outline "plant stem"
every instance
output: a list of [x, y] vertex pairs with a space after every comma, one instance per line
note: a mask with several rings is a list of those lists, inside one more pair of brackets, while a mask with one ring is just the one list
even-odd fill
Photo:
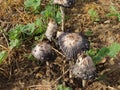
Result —
[[52, 48], [53, 50], [62, 56], [64, 57], [66, 56], [53, 47]]
[[62, 31], [64, 31], [65, 21], [65, 16], [64, 7], [60, 6], [60, 10], [62, 15], [62, 28], [61, 26]]
[[82, 82], [82, 89], [85, 90], [86, 85], [87, 81], [83, 79]]

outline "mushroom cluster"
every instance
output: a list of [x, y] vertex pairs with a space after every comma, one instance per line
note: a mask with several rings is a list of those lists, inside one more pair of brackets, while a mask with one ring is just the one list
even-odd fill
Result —
[[[59, 46], [59, 48], [65, 56], [67, 60], [71, 61], [74, 60], [75, 62], [75, 64], [69, 67], [72, 67], [70, 71], [71, 71], [74, 76], [82, 79], [83, 80], [87, 80], [95, 78], [96, 74], [96, 69], [91, 57], [84, 52], [88, 50], [89, 50], [90, 44], [88, 40], [85, 35], [81, 34], [82, 33], [71, 32], [67, 32], [63, 31], [64, 29], [64, 27], [62, 27], [62, 31], [57, 31], [58, 27], [56, 22], [54, 21], [56, 20], [51, 19], [46, 30], [45, 35], [47, 39], [51, 42], [53, 42], [55, 38], [56, 41]], [[56, 58], [56, 54], [54, 50], [51, 45], [43, 41], [42, 41], [36, 45], [32, 50], [32, 55], [37, 59], [40, 61], [44, 62], [45, 61], [54, 60]], [[73, 4], [75, 0], [53, 0], [53, 3], [59, 5], [61, 6], [59, 7], [68, 7]], [[85, 86], [83, 83], [83, 87]], [[84, 81], [83, 82], [84, 84]]]

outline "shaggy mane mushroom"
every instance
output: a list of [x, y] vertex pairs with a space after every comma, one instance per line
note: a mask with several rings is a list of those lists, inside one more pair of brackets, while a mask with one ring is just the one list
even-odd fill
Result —
[[78, 54], [77, 60], [75, 64], [74, 66], [73, 64], [72, 70], [72, 74], [77, 78], [81, 78], [82, 79], [82, 83], [84, 89], [86, 85], [86, 80], [94, 79], [96, 75], [96, 68], [93, 62], [91, 57], [90, 56], [83, 53], [82, 54]]
[[60, 48], [65, 55], [68, 60], [71, 59], [76, 59], [77, 58], [77, 54], [87, 50], [89, 50], [89, 42], [86, 37], [78, 33], [71, 33], [65, 32], [67, 33], [63, 32], [65, 33], [62, 32], [57, 34], [60, 34], [56, 36], [58, 36], [58, 43]]

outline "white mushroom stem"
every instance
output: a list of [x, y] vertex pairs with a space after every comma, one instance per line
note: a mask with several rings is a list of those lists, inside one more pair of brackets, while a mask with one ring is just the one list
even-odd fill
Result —
[[82, 86], [83, 90], [85, 90], [85, 89], [87, 82], [86, 80], [82, 79]]
[[64, 7], [60, 6], [60, 10], [62, 15], [62, 28], [61, 26], [62, 31], [64, 31], [65, 21], [65, 16]]
[[[72, 71], [70, 69], [69, 74], [69, 78], [72, 78]], [[69, 62], [70, 68], [73, 64], [72, 63], [72, 60], [70, 60]]]
[[46, 67], [47, 65], [46, 71], [46, 75], [49, 76], [50, 74], [50, 65], [48, 61], [46, 61]]

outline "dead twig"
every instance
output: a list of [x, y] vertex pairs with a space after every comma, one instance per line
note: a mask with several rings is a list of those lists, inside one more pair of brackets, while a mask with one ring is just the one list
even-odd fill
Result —
[[24, 23], [28, 23], [27, 22], [24, 18], [23, 15], [25, 14], [23, 13], [18, 9], [15, 7], [16, 11], [19, 13], [21, 18], [24, 22]]
[[8, 50], [9, 49], [4, 46], [0, 44], [0, 47], [8, 51]]
[[11, 24], [11, 22], [4, 21], [0, 20], [0, 23]]
[[51, 85], [32, 85], [27, 88], [29, 88], [40, 87], [47, 87], [45, 88], [50, 87], [51, 87]]
[[60, 80], [63, 76], [69, 72], [70, 68], [66, 71], [59, 77], [50, 85], [53, 86], [54, 86], [55, 83]]
[[119, 89], [113, 88], [115, 87], [108, 86], [109, 89], [113, 90], [117, 90]]
[[52, 48], [53, 50], [62, 56], [64, 57], [66, 56], [53, 47]]
[[2, 68], [0, 68], [0, 71], [4, 73], [1, 73], [7, 78], [8, 78], [8, 74], [7, 71]]
[[[38, 68], [34, 68], [36, 69], [32, 71], [29, 75], [29, 76], [33, 75], [33, 73], [37, 72], [40, 68], [41, 67], [36, 67]], [[28, 74], [26, 74], [22, 77], [16, 79], [19, 80], [20, 80], [26, 77]]]
[[9, 42], [6, 36], [4, 31], [1, 29], [3, 37], [4, 37], [7, 45], [9, 48]]

